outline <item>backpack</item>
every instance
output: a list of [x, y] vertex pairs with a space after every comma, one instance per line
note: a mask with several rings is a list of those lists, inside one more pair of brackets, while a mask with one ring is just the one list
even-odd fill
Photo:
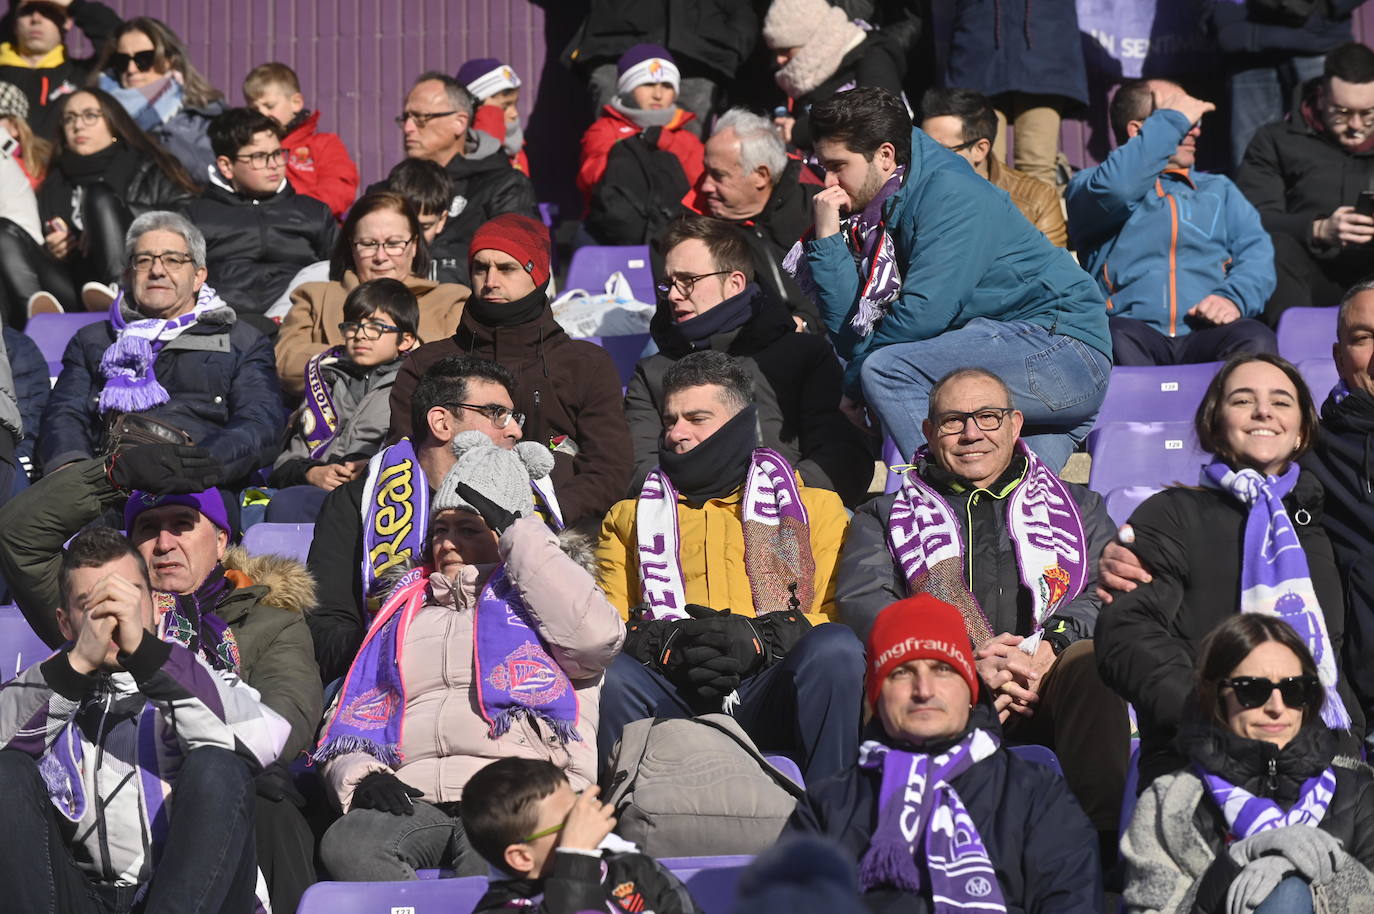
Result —
[[655, 858], [759, 853], [773, 845], [804, 791], [766, 761], [733, 717], [718, 713], [683, 719], [644, 719], [627, 724], [608, 767], [609, 783], [601, 792], [618, 819], [617, 833], [636, 844], [641, 852]]
[[645, 245], [658, 235], [682, 210], [680, 202], [689, 189], [689, 184], [680, 162], [673, 153], [657, 148], [661, 127], [653, 127], [637, 135], [617, 141], [608, 155], [604, 176], [594, 189], [585, 223], [588, 231], [600, 245]]

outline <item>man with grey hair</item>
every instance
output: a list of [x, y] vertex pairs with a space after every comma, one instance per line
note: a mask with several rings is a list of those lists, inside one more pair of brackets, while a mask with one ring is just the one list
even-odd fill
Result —
[[120, 297], [111, 305], [109, 320], [83, 327], [72, 339], [63, 355], [63, 366], [44, 413], [37, 454], [48, 472], [113, 449], [121, 441], [160, 441], [198, 445], [212, 451], [224, 463], [226, 487], [245, 480], [254, 469], [270, 464], [280, 446], [282, 407], [272, 347], [266, 337], [237, 319], [235, 312], [206, 284], [206, 250], [204, 236], [180, 214], [155, 210], [136, 218], [125, 236], [126, 265]]
[[[405, 99], [403, 110], [395, 120], [402, 132], [406, 157], [433, 161], [446, 169], [454, 188], [446, 225], [428, 247], [440, 281], [469, 285], [468, 248], [475, 229], [497, 215], [512, 212], [538, 217], [536, 196], [529, 178], [512, 166], [498, 139], [471, 128], [475, 100], [463, 85], [447, 74], [431, 71], [419, 75]], [[385, 180], [368, 188], [368, 192], [389, 189]]]
[[1100, 835], [1103, 854], [1113, 854], [1129, 747], [1129, 727], [1125, 703], [1107, 688], [1097, 674], [1092, 637], [1101, 601], [1095, 592], [1096, 559], [1114, 532], [1101, 498], [1084, 487], [1063, 482], [1020, 440], [1024, 419], [1002, 378], [980, 368], [959, 368], [943, 376], [932, 387], [923, 430], [928, 443], [918, 451], [897, 492], [873, 500], [856, 510], [841, 554], [836, 591], [838, 618], [866, 639], [879, 613], [891, 603], [925, 592], [959, 608], [973, 642], [980, 675], [992, 690], [1008, 741], [1049, 746], [1060, 756], [1066, 779]]

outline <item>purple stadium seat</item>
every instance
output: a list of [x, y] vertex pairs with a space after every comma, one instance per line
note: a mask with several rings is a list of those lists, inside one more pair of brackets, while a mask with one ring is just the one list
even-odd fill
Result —
[[1162, 486], [1175, 482], [1196, 483], [1200, 465], [1209, 462], [1209, 456], [1198, 447], [1191, 420], [1166, 422], [1110, 422], [1095, 428], [1089, 442], [1088, 451], [1092, 459], [1088, 486], [1101, 494], [1118, 488], [1134, 486]]
[[1140, 746], [1138, 738], [1133, 738], [1131, 742], [1132, 748], [1128, 766], [1120, 818], [1119, 833], [1124, 835], [1132, 820], [1137, 802], [1139, 776]]
[[884, 491], [888, 494], [896, 491], [901, 486], [901, 474], [893, 471], [892, 467], [908, 464], [908, 460], [902, 456], [895, 443], [890, 437], [884, 436], [882, 455], [883, 466], [889, 467]]
[[1055, 753], [1047, 747], [1033, 744], [1008, 746], [1009, 750], [1024, 760], [1050, 768], [1062, 775], [1062, 767]]
[[245, 550], [251, 555], [277, 554], [296, 559], [302, 562], [306, 561], [313, 536], [314, 523], [259, 523], [249, 527], [243, 536], [242, 543]]
[[8, 681], [25, 669], [52, 655], [53, 649], [47, 646], [30, 627], [18, 607], [12, 604], [0, 606], [0, 682]]
[[573, 254], [565, 284], [568, 289], [583, 288], [595, 294], [603, 290], [609, 277], [617, 271], [624, 273], [631, 286], [638, 301], [651, 304], [656, 301], [649, 249], [646, 245], [630, 246], [588, 246], [579, 247]]
[[1162, 489], [1155, 486], [1129, 486], [1112, 489], [1105, 497], [1105, 506], [1109, 515], [1117, 525], [1126, 524], [1133, 512], [1142, 502]]
[[1279, 352], [1283, 357], [1294, 363], [1316, 358], [1325, 358], [1330, 361], [1332, 346], [1335, 341], [1338, 307], [1309, 308], [1298, 307], [1284, 310], [1278, 323], [1277, 334]]
[[678, 877], [688, 889], [693, 898], [705, 914], [730, 914], [733, 908], [739, 876], [752, 861], [753, 857], [746, 855], [728, 855], [730, 856], [663, 858], [659, 861]]
[[790, 758], [780, 755], [765, 755], [764, 757], [773, 767], [786, 776], [799, 787], [805, 788], [804, 778], [797, 764]]
[[1220, 363], [1214, 362], [1189, 365], [1157, 367], [1117, 367], [1112, 369], [1106, 396], [1098, 414], [1097, 427], [1113, 421], [1154, 422], [1191, 419]]
[[297, 914], [392, 914], [397, 911], [412, 914], [470, 914], [487, 889], [487, 878], [480, 876], [407, 882], [319, 882], [307, 889], [297, 909]]
[[30, 319], [24, 331], [37, 345], [48, 364], [50, 379], [55, 379], [60, 371], [63, 352], [71, 339], [81, 327], [107, 319], [107, 313], [102, 311], [61, 314], [39, 314]]
[[1329, 353], [1323, 356], [1306, 359], [1295, 364], [1309, 389], [1318, 411], [1339, 379], [1335, 363]]
[[614, 361], [623, 386], [627, 385], [639, 360], [646, 355], [657, 351], [656, 346], [649, 353], [651, 338], [650, 334], [626, 334], [628, 335], [586, 337], [584, 340], [595, 344], [606, 350]]

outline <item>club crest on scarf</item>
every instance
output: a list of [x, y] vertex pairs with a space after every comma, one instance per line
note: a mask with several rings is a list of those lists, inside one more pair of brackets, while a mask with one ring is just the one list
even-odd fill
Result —
[[513, 650], [487, 677], [487, 682], [495, 688], [508, 692], [513, 700], [525, 706], [536, 706], [561, 697], [567, 689], [568, 684], [565, 678], [559, 676], [559, 669], [549, 655], [536, 644], [526, 643]]
[[384, 728], [396, 710], [397, 696], [389, 689], [372, 688], [340, 708], [340, 718], [349, 725], [360, 730], [372, 730]]

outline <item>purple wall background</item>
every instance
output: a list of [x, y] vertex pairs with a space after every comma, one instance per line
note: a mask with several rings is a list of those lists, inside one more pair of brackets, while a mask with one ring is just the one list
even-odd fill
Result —
[[[361, 169], [365, 184], [380, 179], [402, 155], [399, 131], [391, 120], [399, 111], [404, 93], [414, 76], [430, 68], [452, 73], [469, 57], [499, 57], [515, 68], [525, 82], [520, 103], [539, 197], [569, 205], [577, 198], [573, 186], [580, 134], [590, 119], [590, 107], [581, 85], [556, 59], [576, 27], [585, 4], [576, 0], [544, 0], [549, 9], [528, 0], [244, 0], [107, 0], [125, 16], [152, 15], [165, 21], [187, 42], [193, 61], [234, 104], [242, 104], [241, 80], [254, 65], [271, 60], [284, 61], [298, 70], [308, 105], [323, 112], [322, 129], [340, 133]], [[1101, 134], [1085, 121], [1068, 120], [1063, 127], [1063, 148], [1073, 165], [1091, 164], [1104, 148]], [[1374, 3], [1368, 3], [1355, 13], [1355, 34], [1360, 41], [1374, 38]]]

